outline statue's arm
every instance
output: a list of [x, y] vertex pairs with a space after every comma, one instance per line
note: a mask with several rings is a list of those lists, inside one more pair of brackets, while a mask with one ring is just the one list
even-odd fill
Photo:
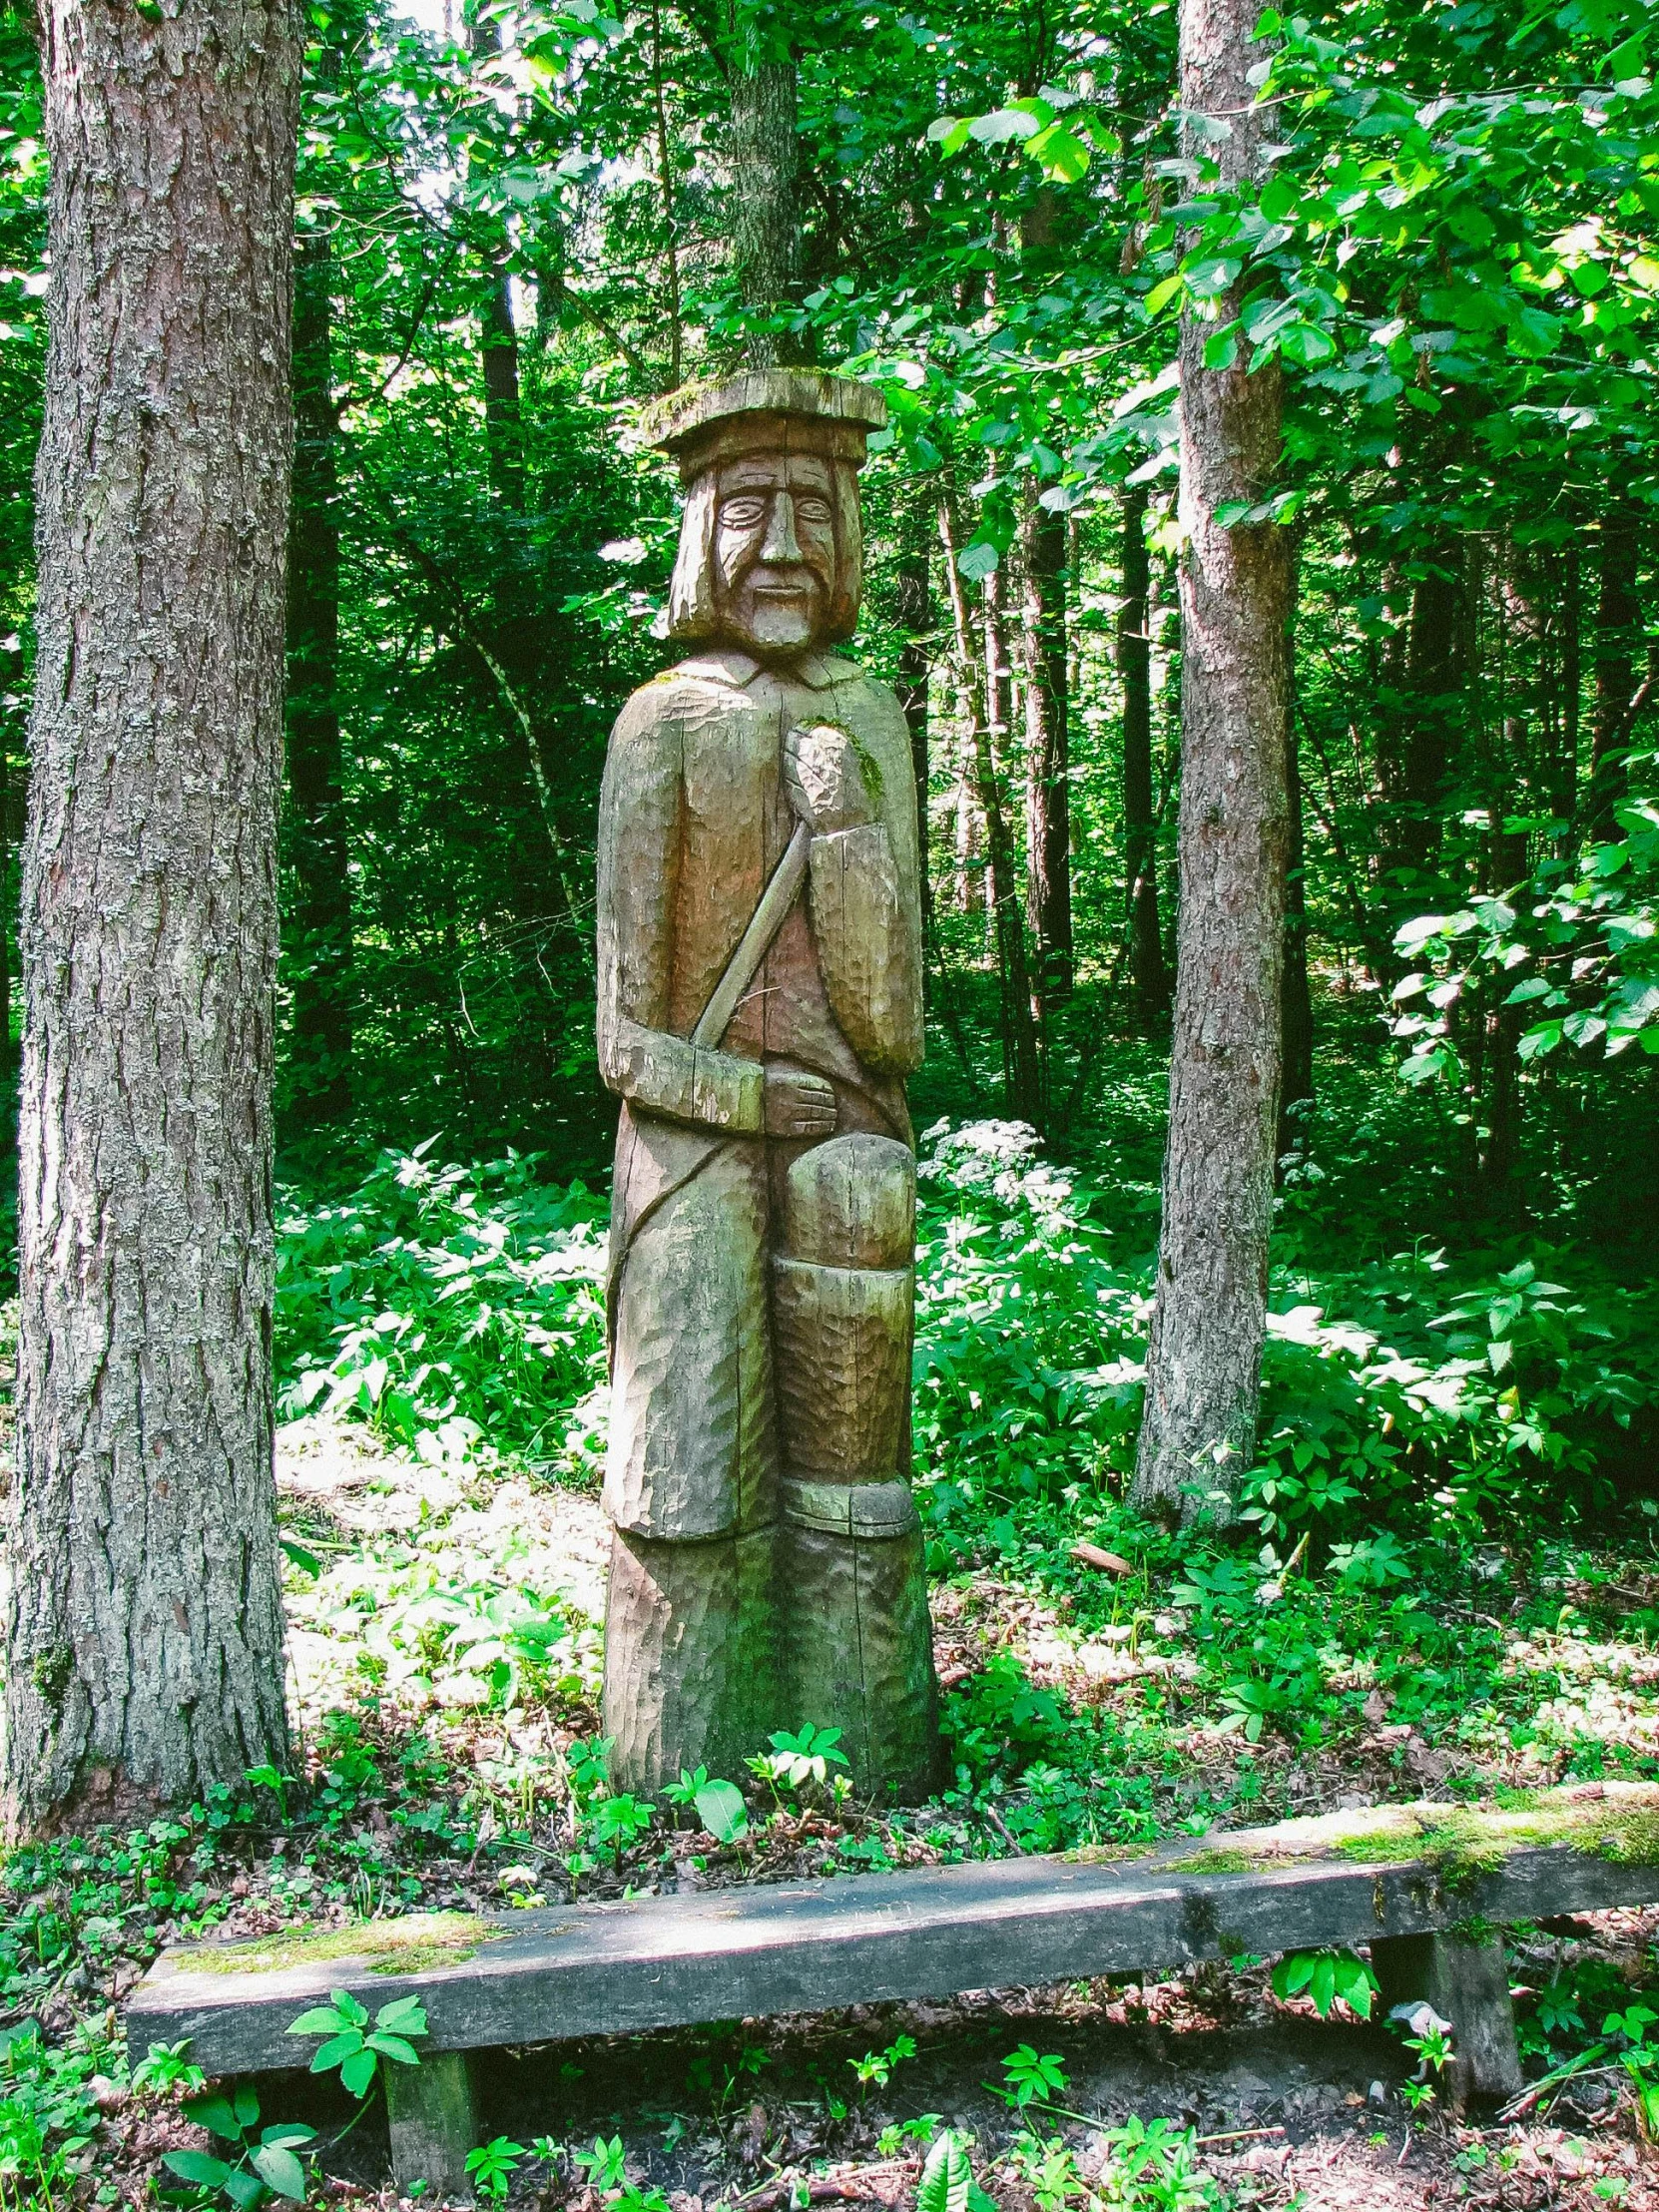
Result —
[[878, 770], [879, 792], [869, 792], [871, 820], [814, 834], [810, 851], [810, 893], [814, 930], [828, 993], [836, 1019], [861, 1063], [875, 1073], [908, 1076], [923, 1057], [922, 958], [916, 805], [902, 714], [890, 694], [879, 693], [882, 708], [890, 707], [897, 735], [884, 731]]
[[626, 706], [613, 732], [601, 791], [597, 858], [598, 988], [597, 1042], [601, 1075], [609, 1089], [647, 1111], [712, 1130], [756, 1134], [763, 1126], [763, 1067], [757, 1062], [696, 1046], [667, 1027], [672, 983], [682, 822], [681, 728], [663, 688], [650, 687]]

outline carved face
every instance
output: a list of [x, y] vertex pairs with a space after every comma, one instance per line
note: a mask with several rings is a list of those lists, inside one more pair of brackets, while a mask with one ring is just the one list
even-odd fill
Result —
[[827, 636], [837, 560], [832, 464], [820, 456], [755, 454], [730, 462], [718, 471], [713, 552], [715, 614], [720, 630], [734, 641], [761, 653], [796, 652]]

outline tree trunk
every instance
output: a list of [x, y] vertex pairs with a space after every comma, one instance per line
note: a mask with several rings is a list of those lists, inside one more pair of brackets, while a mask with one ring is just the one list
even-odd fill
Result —
[[1066, 572], [1067, 560], [1067, 518], [1043, 509], [1029, 497], [1022, 520], [1022, 643], [1028, 776], [1027, 793], [1028, 913], [1034, 943], [1037, 991], [1044, 1010], [1068, 997], [1074, 980], [1070, 850]]
[[898, 559], [895, 616], [904, 641], [900, 651], [897, 694], [908, 728], [916, 796], [920, 869], [920, 891], [924, 941], [931, 941], [933, 909], [929, 846], [929, 786], [930, 782], [928, 696], [931, 667], [928, 640], [933, 629], [929, 558], [926, 540], [916, 543], [917, 527], [926, 512], [919, 504], [906, 519], [911, 539]]
[[286, 1757], [279, 1566], [273, 1482], [271, 1117], [285, 545], [290, 459], [289, 294], [299, 19], [279, 0], [170, 0], [165, 16], [49, 0], [43, 24], [52, 281], [45, 417], [38, 473], [39, 643], [24, 898], [25, 1055], [21, 1089], [19, 1454], [10, 1507], [4, 1810], [13, 1833], [96, 1819], [129, 1825], [158, 1807]]
[[[1207, 370], [1202, 362], [1209, 325], [1187, 318], [1180, 334], [1182, 516], [1187, 542], [1181, 580], [1184, 626], [1179, 944], [1159, 1264], [1134, 1499], [1142, 1508], [1191, 1519], [1212, 1492], [1222, 1518], [1253, 1449], [1264, 1339], [1276, 1132], [1287, 832], [1284, 731], [1291, 547], [1275, 523], [1220, 527], [1217, 508], [1263, 498], [1279, 457], [1282, 391], [1277, 365]], [[1257, 109], [1247, 72], [1259, 58], [1253, 0], [1181, 0], [1181, 106], [1188, 116], [1226, 116], [1231, 135], [1214, 148], [1228, 185], [1256, 175], [1269, 111]]]
[[339, 575], [338, 483], [331, 350], [331, 251], [328, 233], [319, 227], [303, 239], [295, 268], [293, 339], [294, 473], [288, 537], [286, 759], [289, 813], [286, 841], [295, 890], [291, 920], [295, 957], [290, 1065], [291, 1117], [297, 1126], [337, 1123], [351, 1113], [352, 925], [338, 705]]
[[1287, 635], [1284, 740], [1289, 836], [1281, 1007], [1281, 1080], [1276, 1150], [1280, 1161], [1295, 1149], [1300, 1129], [1299, 1108], [1311, 1107], [1314, 1097], [1314, 1030], [1308, 960], [1308, 927], [1304, 810], [1296, 704], [1295, 625], [1295, 582], [1293, 574], [1291, 624]]
[[991, 732], [1001, 649], [997, 623], [989, 612], [986, 619], [987, 658], [981, 668], [980, 698], [975, 698], [975, 658], [964, 590], [955, 559], [956, 532], [947, 499], [940, 508], [946, 579], [951, 599], [963, 716], [967, 734], [969, 765], [986, 830], [986, 898], [999, 974], [999, 1001], [1005, 1100], [1009, 1114], [1041, 1126], [1040, 1072], [1037, 1040], [1031, 1004], [1023, 919], [1016, 881], [1014, 845], [1003, 807]]
[[1131, 981], [1137, 1026], [1145, 1033], [1168, 1018], [1170, 993], [1160, 924], [1156, 856], [1156, 814], [1154, 793], [1150, 615], [1150, 565], [1144, 530], [1148, 501], [1145, 485], [1126, 487], [1123, 494], [1122, 587], [1117, 629], [1117, 662], [1123, 694], [1123, 798], [1126, 875], [1126, 913]]
[[1630, 742], [1629, 709], [1637, 687], [1637, 655], [1642, 626], [1637, 586], [1639, 555], [1639, 513], [1630, 502], [1618, 498], [1609, 507], [1601, 522], [1594, 669], [1595, 693], [1589, 802], [1591, 831], [1599, 837], [1611, 836], [1615, 829], [1614, 809], [1624, 795], [1626, 783], [1622, 754]]
[[511, 279], [504, 254], [486, 263], [488, 285], [480, 309], [480, 347], [485, 396], [485, 421], [491, 491], [514, 515], [525, 512], [526, 491], [517, 336], [512, 306]]
[[[733, 264], [741, 304], [759, 315], [771, 316], [793, 301], [801, 261], [797, 66], [793, 60], [772, 59], [734, 67], [731, 78], [731, 114], [734, 175]], [[800, 348], [790, 335], [760, 328], [748, 334], [745, 350], [750, 366], [765, 367], [800, 358]]]

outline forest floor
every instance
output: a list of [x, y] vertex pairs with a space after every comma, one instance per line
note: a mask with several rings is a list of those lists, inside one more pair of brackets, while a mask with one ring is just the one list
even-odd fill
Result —
[[[12, 1861], [10, 2009], [39, 2021], [46, 2039], [5, 2054], [22, 2087], [52, 2071], [61, 2097], [80, 2096], [88, 2139], [61, 2164], [58, 2195], [100, 2205], [153, 2201], [164, 2151], [211, 2146], [179, 2110], [178, 2061], [136, 2084], [112, 2054], [110, 2012], [158, 1941], [426, 1908], [508, 1909], [515, 1904], [988, 1855], [1006, 1848], [1017, 1791], [997, 1805], [961, 1790], [909, 1817], [751, 1788], [751, 1831], [727, 1848], [664, 1812], [628, 1846], [596, 1851], [582, 1753], [591, 1740], [606, 1538], [596, 1498], [514, 1477], [469, 1477], [388, 1448], [363, 1428], [312, 1417], [282, 1430], [277, 1463], [285, 1529], [323, 1573], [295, 1575], [292, 1656], [314, 1812], [290, 1825], [224, 1799], [136, 1852], [109, 1839]], [[1641, 2130], [1624, 2067], [1603, 2063], [1511, 2120], [1409, 2107], [1410, 2056], [1386, 2025], [1273, 1993], [1269, 1961], [1241, 1960], [1175, 1976], [1088, 1982], [512, 2052], [488, 2070], [483, 2121], [510, 2202], [581, 2212], [699, 2212], [720, 2202], [782, 2212], [799, 2172], [815, 2197], [897, 2207], [914, 2201], [920, 2143], [941, 2121], [972, 2137], [976, 2185], [1008, 2212], [1062, 2212], [1089, 2204], [1194, 2212], [1200, 2207], [1659, 2207], [1659, 2162]], [[1498, 1736], [1437, 1740], [1372, 1706], [1350, 1738], [1311, 1754], [1270, 1728], [1253, 1744], [1185, 1669], [1192, 1698], [1159, 1720], [1203, 1774], [1206, 1803], [1234, 1806], [1218, 1825], [1420, 1795], [1485, 1795], [1561, 1772], [1563, 1760], [1494, 1749]], [[1654, 1600], [1651, 1562], [1630, 1554], [1566, 1561], [1556, 1588], [1488, 1586], [1511, 1680], [1536, 1683], [1533, 1720], [1562, 1693], [1644, 1738], [1659, 1712], [1659, 1658], [1634, 1607]], [[1140, 1642], [1080, 1637], [1050, 1592], [986, 1572], [953, 1576], [936, 1590], [941, 1672], [947, 1682], [1011, 1659], [1037, 1695], [1126, 1712], [1183, 1678], [1178, 1628]], [[1510, 1960], [1530, 2072], [1536, 2075], [1646, 1997], [1659, 2010], [1659, 1912], [1605, 1915], [1516, 1932]], [[522, 1622], [515, 1589], [554, 1609], [566, 1645], [539, 1700], [491, 1697], [485, 1643], [461, 1669], [387, 1678], [409, 1646], [453, 1652], [469, 1598]], [[329, 2198], [390, 2205], [383, 2121], [375, 2110], [318, 2161]], [[264, 2082], [265, 2119], [302, 2120], [332, 2138], [356, 2110], [337, 2083], [296, 2073]], [[1010, 2107], [1004, 2062], [1022, 2045], [1062, 2062], [1051, 2106]], [[369, 1577], [379, 1609], [337, 1603]], [[53, 1948], [59, 1924], [81, 1940]]]

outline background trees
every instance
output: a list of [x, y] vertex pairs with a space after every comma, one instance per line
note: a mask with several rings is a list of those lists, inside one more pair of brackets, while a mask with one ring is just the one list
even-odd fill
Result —
[[[1278, 1022], [1257, 1006], [1252, 1051], [1289, 1038], [1303, 1098], [1276, 1133], [1281, 1213], [1381, 1254], [1417, 1235], [1471, 1249], [1578, 1235], [1639, 1271], [1632, 1226], [1653, 1196], [1652, 783], [1654, 105], [1635, 13], [1603, 1], [1475, 19], [1363, 0], [1273, 27], [1242, 59], [1274, 122], [1256, 169], [1236, 163], [1247, 118], [1218, 114], [1176, 131], [1176, 18], [1169, 8], [522, 6], [343, 4], [310, 18], [298, 187], [300, 481], [293, 511], [278, 1086], [285, 1174], [332, 1188], [387, 1142], [539, 1153], [548, 1176], [599, 1175], [609, 1140], [591, 1046], [591, 838], [603, 739], [618, 699], [659, 664], [673, 487], [626, 439], [637, 409], [678, 380], [765, 350], [857, 368], [888, 391], [894, 431], [867, 473], [869, 658], [902, 687], [928, 810], [930, 1054], [920, 1112], [1030, 1118], [1060, 1155], [1100, 1156], [1141, 1195], [1118, 1238], [1145, 1254], [1176, 954], [1199, 918], [1178, 912], [1179, 698], [1204, 665], [1183, 643], [1175, 374], [1185, 328], [1190, 382], [1262, 407], [1279, 377], [1282, 438], [1234, 489], [1217, 489], [1200, 564], [1295, 553], [1290, 686], [1279, 737], [1289, 880]], [[41, 168], [27, 50], [14, 46], [5, 97], [5, 471], [19, 493], [37, 379]], [[3, 537], [12, 702], [26, 696], [30, 587], [25, 541]], [[6, 707], [8, 849], [15, 853], [23, 763], [19, 706]], [[1187, 970], [1193, 1021], [1227, 999]], [[1279, 697], [1268, 645], [1248, 673]]]

